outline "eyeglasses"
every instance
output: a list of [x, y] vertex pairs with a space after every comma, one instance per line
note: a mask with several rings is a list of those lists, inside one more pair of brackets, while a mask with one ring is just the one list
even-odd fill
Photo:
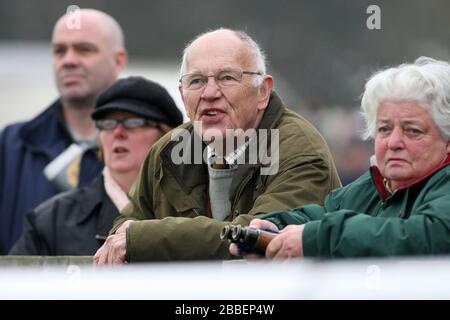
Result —
[[143, 127], [148, 127], [159, 128], [159, 125], [147, 119], [143, 118], [128, 118], [126, 119], [121, 119], [123, 120], [115, 119], [106, 119], [96, 120], [96, 127], [100, 130], [113, 130], [120, 124], [122, 124], [125, 129], [131, 129]]
[[184, 75], [180, 78], [180, 82], [183, 89], [192, 90], [197, 90], [203, 88], [207, 84], [210, 77], [213, 77], [218, 85], [222, 87], [230, 87], [235, 86], [240, 84], [242, 80], [244, 74], [253, 75], [262, 75], [262, 72], [257, 72], [245, 71], [237, 69], [225, 69], [227, 70], [222, 70], [213, 75], [207, 76], [203, 74], [199, 73], [193, 73]]

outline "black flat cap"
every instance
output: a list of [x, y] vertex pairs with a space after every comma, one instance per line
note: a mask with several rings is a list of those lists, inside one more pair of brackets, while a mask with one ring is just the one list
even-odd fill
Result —
[[174, 101], [166, 89], [157, 83], [138, 76], [131, 76], [131, 77], [120, 79], [98, 96], [93, 113], [91, 115], [92, 119], [96, 120], [104, 118], [107, 114], [116, 111], [127, 111], [158, 122], [162, 122], [172, 127], [176, 127], [183, 123], [183, 116], [181, 112], [177, 107]]

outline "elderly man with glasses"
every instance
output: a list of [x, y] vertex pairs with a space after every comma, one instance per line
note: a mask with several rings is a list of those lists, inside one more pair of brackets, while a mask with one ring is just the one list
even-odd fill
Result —
[[183, 125], [161, 139], [151, 151], [143, 165], [140, 177], [130, 193], [131, 201], [116, 220], [110, 236], [94, 257], [95, 264], [106, 264], [142, 261], [197, 260], [224, 259], [231, 258], [227, 244], [222, 242], [219, 237], [220, 229], [231, 222], [246, 225], [255, 217], [273, 210], [285, 210], [301, 203], [323, 203], [324, 196], [340, 183], [333, 161], [325, 141], [311, 124], [297, 114], [285, 108], [276, 93], [272, 91], [273, 79], [266, 72], [265, 59], [258, 45], [244, 32], [225, 29], [219, 29], [198, 36], [185, 48], [182, 62], [179, 88], [190, 122]]

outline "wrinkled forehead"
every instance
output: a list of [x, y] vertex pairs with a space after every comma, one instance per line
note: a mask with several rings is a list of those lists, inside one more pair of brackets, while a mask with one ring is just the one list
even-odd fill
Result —
[[187, 69], [188, 73], [195, 72], [214, 72], [221, 69], [232, 68], [238, 68], [247, 69], [252, 68], [255, 64], [254, 57], [248, 44], [243, 41], [232, 34], [229, 33], [225, 34], [216, 34], [206, 35], [194, 41], [188, 49], [186, 59]]
[[377, 120], [385, 119], [401, 119], [399, 120], [408, 119], [428, 119], [432, 120], [432, 116], [428, 107], [425, 106], [419, 102], [415, 101], [394, 101], [386, 100], [379, 105], [376, 116]]

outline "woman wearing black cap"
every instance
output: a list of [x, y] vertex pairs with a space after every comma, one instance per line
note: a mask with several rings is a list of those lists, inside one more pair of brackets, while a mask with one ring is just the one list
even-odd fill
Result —
[[158, 84], [140, 77], [130, 77], [118, 81], [98, 97], [92, 117], [100, 131], [99, 137], [100, 145], [100, 158], [106, 163], [103, 173], [88, 186], [63, 193], [45, 202], [26, 215], [24, 231], [10, 253], [14, 255], [93, 255], [102, 244], [108, 233], [114, 219], [128, 202], [127, 194], [138, 175], [140, 167], [152, 145], [173, 127], [182, 123], [182, 115], [167, 91]]

